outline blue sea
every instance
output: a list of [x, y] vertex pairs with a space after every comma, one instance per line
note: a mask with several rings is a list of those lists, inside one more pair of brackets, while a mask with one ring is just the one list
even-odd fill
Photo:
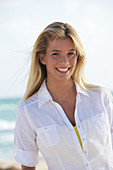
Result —
[[20, 98], [17, 98], [13, 99], [0, 99], [0, 159], [12, 159], [14, 155], [13, 154], [13, 148], [14, 134], [14, 130], [16, 118], [17, 111], [17, 107], [21, 99]]
[[[8, 99], [0, 99], [0, 159], [14, 159], [14, 131], [16, 119], [17, 112], [18, 106], [21, 100], [21, 98], [13, 98], [15, 99], [10, 98]], [[39, 158], [42, 159], [43, 159], [43, 157], [40, 152], [39, 154]]]

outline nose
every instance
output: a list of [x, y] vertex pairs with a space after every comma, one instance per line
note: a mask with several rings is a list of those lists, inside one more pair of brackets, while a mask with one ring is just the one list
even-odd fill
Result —
[[60, 62], [63, 63], [68, 63], [68, 59], [66, 55], [64, 55], [60, 57]]

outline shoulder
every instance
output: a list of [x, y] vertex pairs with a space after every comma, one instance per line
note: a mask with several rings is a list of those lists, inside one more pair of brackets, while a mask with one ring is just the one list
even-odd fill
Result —
[[35, 94], [30, 97], [26, 100], [21, 102], [18, 106], [17, 112], [17, 114], [18, 112], [17, 117], [19, 116], [20, 118], [21, 116], [24, 117], [25, 117], [32, 114], [33, 110], [34, 109], [38, 110], [38, 93], [36, 92]]
[[27, 99], [21, 102], [20, 106], [21, 108], [21, 105], [25, 107], [31, 106], [37, 103], [38, 105], [40, 98], [44, 97], [43, 98], [46, 96], [47, 92], [47, 90], [45, 80], [44, 80], [37, 92], [36, 92], [31, 96]]
[[33, 124], [31, 125], [35, 124], [33, 122], [34, 119], [35, 121], [35, 118], [39, 111], [38, 108], [38, 103], [37, 94], [35, 94], [26, 100], [21, 102], [18, 107], [17, 114], [17, 122], [25, 124]]
[[38, 92], [37, 92], [30, 97], [24, 101], [23, 101], [19, 104], [19, 108], [25, 108], [38, 102]]
[[98, 99], [99, 98], [103, 100], [104, 100], [105, 103], [107, 100], [111, 100], [112, 102], [113, 98], [113, 97], [110, 91], [110, 90], [107, 89], [107, 88], [99, 86], [93, 86], [93, 84], [91, 88], [88, 88], [88, 90], [89, 96], [94, 97]]

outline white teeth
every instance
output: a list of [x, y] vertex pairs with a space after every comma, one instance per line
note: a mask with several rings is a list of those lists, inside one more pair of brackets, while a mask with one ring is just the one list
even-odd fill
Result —
[[56, 69], [62, 72], [64, 72], [68, 71], [68, 68], [64, 69], [58, 68]]

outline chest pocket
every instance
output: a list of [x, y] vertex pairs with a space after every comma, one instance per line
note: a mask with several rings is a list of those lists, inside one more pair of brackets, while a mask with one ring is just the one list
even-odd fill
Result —
[[88, 141], [91, 137], [91, 140], [98, 139], [99, 141], [99, 138], [105, 138], [106, 134], [107, 136], [110, 131], [108, 116], [106, 112], [102, 112], [104, 113], [101, 113], [91, 117], [91, 118], [88, 119], [83, 122], [82, 121], [82, 125], [85, 135], [86, 136], [87, 136]]
[[58, 132], [56, 126], [54, 125], [47, 125], [49, 126], [45, 126], [37, 129], [37, 143], [39, 146], [40, 148], [42, 146], [47, 147], [51, 147], [57, 144], [58, 144], [59, 140]]
[[107, 135], [109, 131], [109, 124], [108, 117], [107, 113], [104, 112], [91, 118], [91, 122], [92, 122], [94, 129], [95, 127], [96, 133], [98, 133], [103, 136], [103, 135]]

